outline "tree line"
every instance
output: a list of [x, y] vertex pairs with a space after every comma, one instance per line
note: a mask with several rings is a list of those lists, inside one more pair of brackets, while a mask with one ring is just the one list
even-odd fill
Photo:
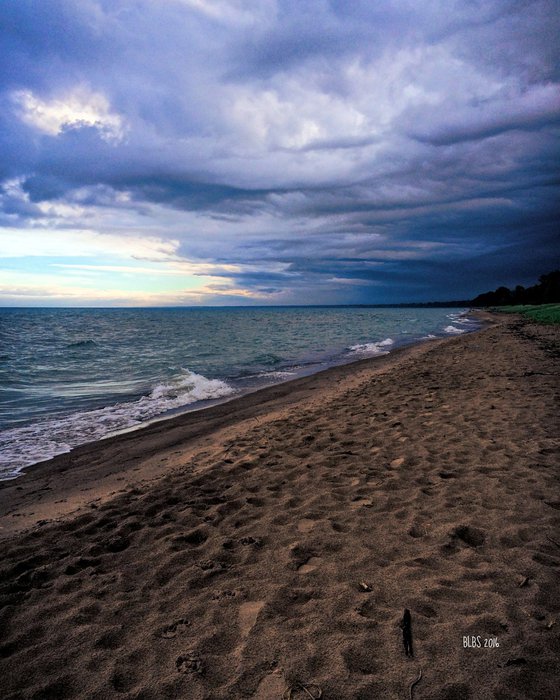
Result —
[[517, 305], [526, 304], [535, 305], [560, 302], [560, 270], [555, 270], [540, 277], [538, 284], [531, 287], [526, 288], [520, 285], [516, 286], [513, 290], [503, 286], [499, 287], [494, 291], [490, 291], [479, 295], [469, 303], [473, 306], [496, 306]]

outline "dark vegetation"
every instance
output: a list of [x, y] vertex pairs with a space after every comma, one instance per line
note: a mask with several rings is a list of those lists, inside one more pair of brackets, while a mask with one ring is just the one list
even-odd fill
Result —
[[501, 312], [521, 314], [537, 322], [547, 324], [560, 324], [560, 303], [558, 304], [524, 305], [519, 305], [496, 307]]
[[366, 307], [373, 306], [380, 308], [412, 308], [416, 307], [427, 308], [472, 307], [519, 307], [528, 305], [533, 306], [560, 304], [560, 270], [555, 270], [540, 277], [538, 284], [526, 288], [520, 285], [511, 290], [503, 285], [494, 291], [490, 291], [480, 294], [476, 298], [448, 301], [437, 301], [414, 303], [363, 305], [354, 305]]
[[473, 306], [479, 307], [494, 306], [535, 305], [560, 303], [560, 270], [555, 270], [539, 278], [539, 283], [531, 287], [526, 288], [520, 285], [516, 286], [514, 290], [501, 286], [494, 291], [490, 291], [479, 295], [469, 303]]

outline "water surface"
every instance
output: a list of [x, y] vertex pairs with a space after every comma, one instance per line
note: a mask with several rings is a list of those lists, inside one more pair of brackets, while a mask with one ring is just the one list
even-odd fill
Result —
[[387, 353], [397, 346], [428, 338], [465, 332], [477, 326], [461, 310], [451, 309], [324, 307], [253, 308], [99, 309], [0, 309], [0, 479], [13, 478], [21, 468], [118, 431], [135, 427], [174, 411], [189, 410], [269, 384], [280, 382], [363, 357]]

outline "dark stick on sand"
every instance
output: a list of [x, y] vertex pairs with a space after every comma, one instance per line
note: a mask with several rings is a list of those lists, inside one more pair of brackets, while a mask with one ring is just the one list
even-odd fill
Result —
[[411, 631], [411, 614], [409, 609], [405, 609], [402, 620], [400, 626], [402, 630], [403, 636], [403, 643], [405, 650], [406, 656], [413, 657], [412, 629]]
[[417, 677], [414, 681], [410, 683], [409, 688], [409, 700], [413, 700], [414, 690], [415, 686], [419, 683], [422, 678], [422, 670], [420, 669]]

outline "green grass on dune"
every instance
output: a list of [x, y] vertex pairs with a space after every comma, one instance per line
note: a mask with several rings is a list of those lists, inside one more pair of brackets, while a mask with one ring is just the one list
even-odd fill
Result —
[[521, 314], [537, 322], [547, 324], [560, 324], [560, 304], [556, 303], [551, 304], [533, 305], [528, 305], [506, 306], [496, 307], [496, 311], [508, 313], [516, 313]]

